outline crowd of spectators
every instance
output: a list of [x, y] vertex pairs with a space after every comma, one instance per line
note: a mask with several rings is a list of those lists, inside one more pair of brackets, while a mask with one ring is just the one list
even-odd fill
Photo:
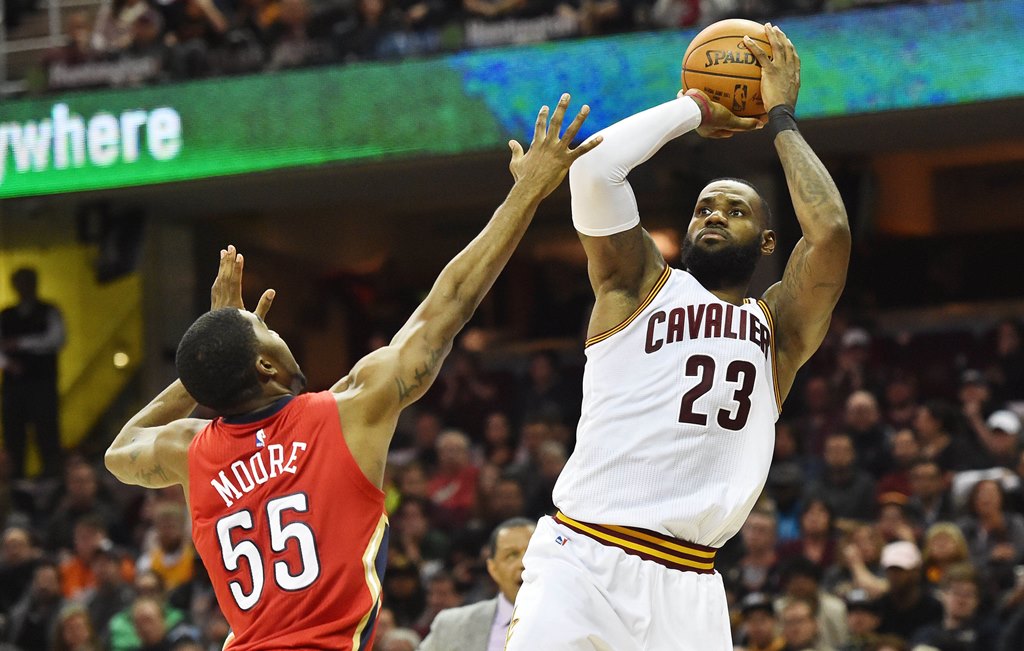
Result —
[[[824, 345], [804, 369], [777, 426], [775, 454], [765, 491], [739, 534], [722, 549], [718, 563], [734, 609], [736, 645], [749, 651], [896, 651], [914, 648], [947, 651], [1009, 651], [1024, 648], [1024, 459], [1019, 411], [1024, 401], [1024, 359], [1020, 324], [1007, 319], [983, 339], [958, 332], [882, 338], [839, 317]], [[378, 649], [414, 649], [440, 611], [492, 597], [497, 589], [487, 570], [488, 538], [496, 526], [513, 518], [534, 519], [552, 512], [551, 489], [574, 445], [574, 428], [580, 412], [580, 369], [553, 351], [539, 351], [500, 371], [485, 367], [475, 354], [456, 349], [431, 392], [403, 417], [390, 454], [385, 483], [391, 530]], [[219, 649], [228, 631], [202, 564], [191, 547], [187, 514], [180, 489], [147, 492], [118, 485], [95, 461], [71, 455], [59, 479], [0, 480], [0, 521], [4, 524], [0, 568], [0, 640], [21, 651], [115, 649]]]
[[[390, 59], [491, 46], [630, 31], [702, 26], [722, 18], [740, 16], [754, 20], [888, 3], [892, 0], [231, 0], [103, 0], [95, 17], [87, 10], [69, 13], [64, 27], [66, 43], [44, 55], [36, 84], [54, 89], [99, 86], [135, 86], [175, 80], [356, 61]], [[34, 0], [14, 0], [7, 5], [42, 4]]]

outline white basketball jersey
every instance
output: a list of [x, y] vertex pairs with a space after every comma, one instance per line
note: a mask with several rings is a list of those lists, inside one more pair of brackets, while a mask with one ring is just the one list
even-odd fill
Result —
[[576, 447], [554, 488], [553, 503], [569, 517], [586, 522], [644, 528], [705, 546], [719, 547], [739, 530], [764, 486], [774, 449], [774, 424], [780, 413], [780, 400], [775, 378], [775, 355], [772, 316], [763, 302], [747, 298], [740, 307], [719, 300], [686, 271], [667, 268], [634, 315], [618, 326], [587, 341], [583, 389], [583, 402]]

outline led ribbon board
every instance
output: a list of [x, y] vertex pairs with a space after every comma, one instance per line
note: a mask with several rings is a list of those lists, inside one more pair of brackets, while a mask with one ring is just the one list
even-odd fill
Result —
[[[133, 186], [345, 161], [364, 161], [392, 157], [456, 154], [503, 147], [509, 136], [528, 140], [539, 105], [553, 104], [564, 90], [593, 108], [584, 136], [617, 120], [675, 96], [681, 56], [696, 30], [636, 34], [468, 52], [429, 60], [364, 64], [202, 81], [139, 89], [84, 92], [13, 101], [0, 105], [0, 198]], [[1024, 96], [1024, 76], [1010, 63], [1019, 60], [1020, 25], [1024, 25], [1024, 0], [999, 0], [932, 6], [903, 6], [779, 20], [800, 51], [803, 69], [799, 117], [810, 118], [929, 107]]]

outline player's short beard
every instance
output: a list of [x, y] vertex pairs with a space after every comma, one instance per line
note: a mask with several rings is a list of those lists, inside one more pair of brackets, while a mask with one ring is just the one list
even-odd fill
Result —
[[745, 245], [729, 245], [715, 249], [696, 246], [692, 238], [686, 237], [683, 241], [680, 258], [685, 268], [708, 290], [738, 287], [746, 287], [749, 283], [761, 254], [761, 239], [756, 239]]

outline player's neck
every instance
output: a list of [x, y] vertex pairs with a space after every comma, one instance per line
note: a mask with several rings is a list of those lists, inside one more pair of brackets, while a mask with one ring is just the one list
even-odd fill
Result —
[[224, 414], [224, 416], [232, 417], [243, 416], [266, 409], [282, 398], [288, 396], [295, 395], [283, 387], [278, 386], [255, 398], [240, 405], [229, 413]]
[[736, 287], [726, 287], [707, 290], [722, 301], [728, 303], [739, 306], [743, 304], [745, 298], [747, 297], [748, 287], [745, 285]]

